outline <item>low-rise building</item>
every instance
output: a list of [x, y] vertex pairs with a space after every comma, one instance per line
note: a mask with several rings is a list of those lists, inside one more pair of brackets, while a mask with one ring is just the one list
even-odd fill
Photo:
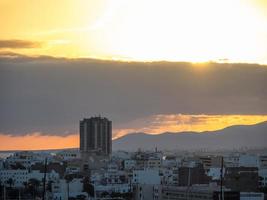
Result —
[[136, 161], [131, 159], [126, 159], [128, 160], [124, 160], [123, 163], [123, 169], [126, 170], [133, 170], [136, 166]]
[[224, 182], [226, 187], [236, 191], [249, 192], [254, 192], [258, 190], [259, 185], [259, 181], [258, 168], [252, 167], [234, 167], [232, 168], [226, 168], [224, 179]]
[[[193, 185], [195, 186], [185, 187], [165, 186], [162, 187], [162, 195], [161, 199], [164, 200], [189, 200], [187, 199], [194, 200], [204, 200], [202, 199], [209, 200], [219, 200], [220, 198], [220, 187], [215, 185]], [[224, 188], [223, 191], [224, 200], [239, 200], [240, 196], [239, 192], [231, 191], [228, 189]]]
[[259, 157], [259, 169], [267, 169], [267, 155], [262, 155], [260, 156]]
[[150, 157], [146, 160], [145, 164], [145, 168], [160, 168], [161, 166], [161, 158], [155, 157]]
[[28, 170], [24, 169], [3, 169], [5, 170], [0, 170], [0, 179], [3, 184], [7, 186], [16, 187], [24, 187], [25, 183], [27, 183], [29, 179], [30, 175]]
[[133, 170], [133, 174], [132, 181], [133, 184], [161, 184], [161, 178], [159, 174], [159, 170], [157, 169], [146, 169], [142, 170]]
[[138, 184], [137, 186], [136, 184], [133, 191], [134, 195], [133, 195], [135, 200], [160, 200], [161, 194], [160, 189], [161, 189], [160, 185], [148, 184]]
[[239, 161], [239, 167], [258, 167], [259, 165], [259, 159], [257, 155], [242, 154], [241, 156], [240, 154]]
[[52, 194], [52, 200], [68, 200], [68, 195], [71, 199], [71, 197], [75, 198], [78, 196], [84, 196], [87, 200], [88, 198], [88, 194], [85, 192], [83, 192], [83, 179], [82, 179], [75, 178], [68, 182], [64, 179], [60, 179], [53, 181], [51, 186]]
[[80, 158], [80, 154], [79, 151], [75, 150], [77, 151], [71, 150], [63, 150], [65, 151], [61, 151], [57, 153], [56, 152], [56, 156], [57, 156], [63, 160], [67, 161], [69, 160], [78, 159]]
[[252, 192], [240, 192], [240, 200], [264, 200], [264, 193]]
[[259, 179], [259, 186], [262, 187], [267, 187], [267, 169], [261, 169], [258, 171]]
[[211, 181], [211, 177], [207, 176], [204, 167], [203, 169], [203, 165], [199, 164], [201, 165], [199, 165], [195, 167], [181, 167], [177, 170], [179, 171], [178, 178], [179, 186], [186, 186], [196, 184], [207, 184]]

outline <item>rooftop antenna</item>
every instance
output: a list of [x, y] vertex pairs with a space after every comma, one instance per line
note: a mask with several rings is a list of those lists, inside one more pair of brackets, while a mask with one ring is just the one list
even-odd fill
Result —
[[191, 184], [191, 167], [189, 164], [188, 169], [188, 179], [187, 188], [186, 199], [189, 199], [189, 192]]
[[4, 197], [4, 200], [6, 200], [6, 188], [4, 183], [4, 189], [3, 193]]
[[223, 170], [224, 160], [223, 155], [221, 159], [221, 163], [220, 178], [220, 200], [223, 200], [224, 199], [223, 190]]
[[47, 166], [47, 158], [45, 158], [44, 174], [43, 183], [43, 200], [45, 200], [46, 188], [46, 180]]

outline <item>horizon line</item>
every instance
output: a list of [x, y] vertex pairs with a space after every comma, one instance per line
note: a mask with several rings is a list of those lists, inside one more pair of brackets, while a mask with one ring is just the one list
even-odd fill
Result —
[[56, 56], [43, 54], [31, 55], [24, 54], [18, 53], [11, 51], [0, 51], [0, 59], [14, 60], [23, 58], [27, 59], [52, 59], [56, 60], [60, 59], [73, 61], [78, 60], [76, 61], [83, 60], [88, 60], [104, 62], [108, 62], [129, 63], [179, 63], [200, 64], [249, 64], [254, 65], [267, 66], [267, 62], [259, 62], [241, 61], [237, 61], [229, 59], [218, 59], [212, 60], [214, 59], [199, 61], [180, 60], [168, 59], [144, 59], [122, 58], [108, 57], [104, 58], [91, 56], [84, 56], [80, 57], [78, 56], [74, 57], [66, 56]]

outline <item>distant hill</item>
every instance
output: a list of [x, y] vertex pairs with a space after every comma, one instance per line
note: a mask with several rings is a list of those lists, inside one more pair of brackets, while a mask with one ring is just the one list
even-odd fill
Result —
[[156, 135], [152, 135], [144, 133], [134, 133], [124, 136], [113, 141], [113, 150], [127, 150], [132, 151], [136, 150], [140, 148], [144, 150], [151, 150], [156, 147], [162, 150], [195, 150], [199, 149], [216, 150], [223, 149], [227, 150], [243, 148], [245, 147], [250, 148], [267, 148], [267, 122], [263, 122], [258, 124], [252, 125], [241, 125], [231, 126], [224, 129], [215, 131], [197, 132], [186, 132], [170, 133], [168, 132]]

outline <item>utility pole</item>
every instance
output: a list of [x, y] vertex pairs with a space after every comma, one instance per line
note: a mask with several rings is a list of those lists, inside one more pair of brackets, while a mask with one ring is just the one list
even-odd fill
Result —
[[189, 192], [191, 184], [191, 169], [189, 165], [188, 170], [188, 178], [187, 191], [186, 199], [190, 199], [188, 198], [189, 196]]
[[220, 173], [221, 171], [220, 176], [220, 200], [221, 200], [225, 199], [223, 197], [223, 174], [224, 160], [223, 156], [222, 155], [221, 162], [221, 169]]
[[6, 200], [6, 188], [4, 184], [4, 193], [3, 191], [4, 196], [4, 200]]
[[43, 185], [43, 200], [45, 200], [46, 188], [46, 180], [47, 166], [47, 158], [45, 158], [44, 172]]
[[19, 190], [19, 200], [21, 200], [21, 196], [20, 187]]

